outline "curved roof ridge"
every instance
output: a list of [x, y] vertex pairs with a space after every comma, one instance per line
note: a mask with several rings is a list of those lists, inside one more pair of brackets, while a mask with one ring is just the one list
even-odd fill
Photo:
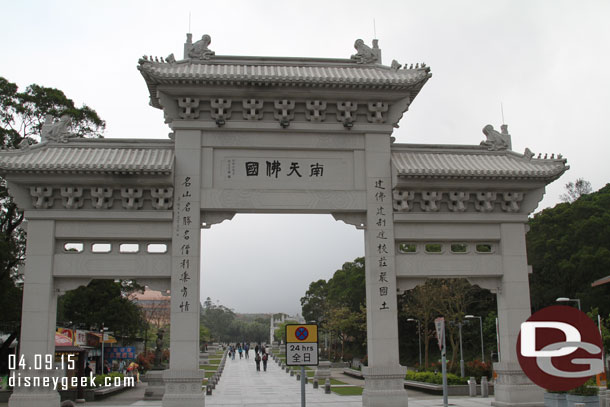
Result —
[[171, 174], [174, 167], [174, 156], [173, 143], [163, 142], [155, 145], [114, 142], [106, 143], [44, 143], [37, 148], [22, 150], [0, 151], [0, 173], [13, 172], [82, 172], [109, 173], [118, 172]]
[[490, 151], [483, 147], [477, 146], [455, 146], [419, 145], [392, 145], [392, 162], [397, 172], [398, 177], [415, 178], [457, 178], [542, 179], [546, 181], [551, 181], [557, 178], [569, 168], [563, 158], [544, 159], [530, 158], [509, 150], [499, 151]]

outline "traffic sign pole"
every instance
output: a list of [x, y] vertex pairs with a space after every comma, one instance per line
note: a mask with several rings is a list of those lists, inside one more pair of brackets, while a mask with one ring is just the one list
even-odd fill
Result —
[[446, 343], [444, 331], [444, 320], [443, 322], [443, 326], [442, 345], [443, 349], [442, 350], [442, 373], [443, 395], [443, 406], [448, 407], [448, 387], [447, 378], [446, 355]]
[[301, 407], [306, 407], [306, 385], [307, 379], [305, 366], [318, 366], [318, 327], [314, 324], [286, 324], [286, 364], [289, 366], [301, 366]]
[[443, 396], [443, 406], [448, 407], [448, 391], [447, 378], [446, 359], [446, 355], [445, 324], [444, 317], [440, 317], [435, 319], [435, 325], [439, 348], [440, 348], [442, 357], [442, 374]]
[[301, 407], [306, 407], [306, 381], [305, 370], [305, 366], [301, 366]]

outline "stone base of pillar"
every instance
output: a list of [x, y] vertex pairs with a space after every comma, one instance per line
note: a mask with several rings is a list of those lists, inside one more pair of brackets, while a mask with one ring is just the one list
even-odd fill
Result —
[[25, 391], [15, 392], [15, 390], [8, 400], [8, 407], [60, 407], [60, 396], [57, 391], [51, 392], [29, 392]]
[[365, 381], [365, 386], [362, 395], [362, 403], [363, 407], [408, 407], [408, 398], [406, 390], [404, 388], [404, 383], [406, 368], [398, 365], [399, 366], [377, 367], [361, 367]]
[[315, 371], [314, 378], [319, 380], [320, 381], [324, 382], [326, 379], [331, 377], [331, 362], [329, 361], [319, 361], [319, 363]]
[[518, 363], [499, 362], [494, 364], [494, 369], [498, 376], [495, 383], [494, 388], [495, 401], [492, 402], [492, 406], [499, 407], [539, 407], [544, 406], [544, 390], [532, 382], [523, 372]]
[[[50, 387], [46, 386], [41, 386], [21, 387], [17, 384], [14, 388], [13, 392], [8, 401], [8, 407], [59, 407], [61, 401], [59, 392], [52, 389], [52, 381]], [[56, 378], [58, 380], [64, 375], [57, 370], [28, 370], [27, 373], [19, 372], [22, 376], [31, 376], [32, 383], [37, 377], [40, 378], [42, 383], [44, 379], [51, 381]]]
[[144, 400], [162, 400], [163, 396], [165, 392], [165, 386], [163, 378], [164, 370], [149, 370], [143, 379], [147, 384], [144, 395]]
[[205, 394], [202, 390], [202, 383], [204, 376], [204, 372], [200, 370], [185, 370], [172, 369], [164, 371], [163, 378], [165, 385], [165, 392], [163, 396], [162, 403], [162, 407], [205, 407]]

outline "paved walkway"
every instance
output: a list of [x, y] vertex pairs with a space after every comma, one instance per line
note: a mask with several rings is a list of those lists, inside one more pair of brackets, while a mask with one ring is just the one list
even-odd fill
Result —
[[[270, 359], [267, 371], [256, 372], [254, 358], [249, 359], [239, 359], [233, 360], [227, 359], [223, 375], [212, 396], [205, 396], [205, 407], [263, 407], [268, 406], [301, 407], [300, 381], [281, 370], [277, 364]], [[306, 387], [306, 406], [311, 407], [362, 407], [361, 396], [340, 396], [333, 393], [329, 395], [325, 394], [322, 388], [314, 389], [309, 383]], [[87, 405], [98, 407], [116, 406], [151, 407], [161, 407], [161, 401], [134, 401], [130, 396], [130, 392], [142, 392], [141, 387], [99, 402], [87, 403]], [[449, 397], [450, 406], [461, 407], [489, 407], [494, 398], [484, 398]], [[442, 406], [442, 397], [426, 395], [424, 399], [411, 395], [409, 399], [409, 407], [433, 407]], [[125, 398], [125, 404], [116, 404], [119, 398]]]
[[[281, 370], [277, 364], [270, 359], [267, 371], [256, 372], [254, 358], [249, 359], [227, 360], [223, 374], [219, 383], [211, 396], [205, 396], [205, 407], [297, 407], [301, 407], [300, 381]], [[329, 395], [324, 394], [323, 388], [315, 389], [309, 383], [306, 387], [306, 406], [311, 407], [362, 407], [361, 396], [340, 396], [333, 393]], [[135, 388], [97, 402], [88, 402], [84, 406], [107, 407], [161, 407], [161, 401], [142, 401], [145, 385], [140, 384]], [[487, 398], [449, 397], [449, 405], [455, 407], [489, 407], [494, 398]], [[426, 395], [424, 399], [410, 393], [409, 400], [409, 407], [433, 407], [442, 406], [442, 397]], [[8, 405], [0, 402], [0, 407]]]

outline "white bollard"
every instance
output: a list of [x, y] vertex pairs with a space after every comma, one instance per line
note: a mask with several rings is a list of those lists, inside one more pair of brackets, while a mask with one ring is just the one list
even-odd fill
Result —
[[469, 381], [468, 379], [469, 391], [469, 396], [472, 397], [476, 396], [476, 381], [475, 377], [470, 377]]
[[481, 395], [484, 399], [485, 398], [489, 397], [489, 391], [487, 377], [483, 376], [481, 379]]

